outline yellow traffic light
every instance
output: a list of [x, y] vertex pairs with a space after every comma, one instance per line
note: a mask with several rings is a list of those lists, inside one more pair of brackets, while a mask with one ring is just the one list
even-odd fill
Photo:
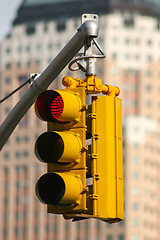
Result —
[[[121, 100], [117, 96], [119, 93], [119, 89], [115, 87], [107, 85], [101, 85], [100, 91], [106, 94], [102, 96], [97, 95], [92, 97], [91, 105], [87, 106], [85, 103], [85, 92], [91, 93], [91, 84], [85, 83], [81, 88], [79, 81], [79, 86], [75, 88], [63, 89], [56, 91], [50, 90], [42, 92], [38, 97], [35, 103], [35, 110], [38, 117], [47, 122], [48, 127], [48, 131], [40, 135], [35, 144], [35, 153], [38, 159], [43, 162], [48, 164], [48, 172], [39, 178], [36, 185], [36, 194], [40, 201], [48, 205], [48, 213], [63, 214], [65, 219], [69, 219], [78, 220], [82, 218], [97, 218], [111, 223], [119, 221], [123, 219], [123, 170], [122, 147], [122, 105]], [[86, 137], [91, 139], [91, 144], [86, 147]]]
[[81, 114], [80, 110], [81, 108], [81, 102], [80, 95], [79, 97], [76, 89], [76, 91], [72, 90], [72, 91], [65, 89], [55, 91], [53, 90], [47, 90], [41, 93], [37, 98], [35, 104], [35, 110], [37, 115], [41, 120], [55, 122], [57, 121], [58, 123], [63, 122], [78, 122]]
[[36, 192], [38, 197], [40, 201], [46, 204], [57, 204], [60, 206], [64, 204], [67, 205], [67, 204], [71, 204], [79, 200], [81, 192], [82, 192], [82, 184], [79, 178], [77, 178], [75, 174], [70, 173], [50, 172], [51, 173], [47, 173], [42, 176], [41, 176], [36, 185]]
[[82, 144], [80, 138], [75, 134], [71, 132], [50, 131], [43, 133], [37, 140], [35, 146], [35, 151], [36, 155], [40, 161], [48, 163], [72, 162], [79, 159], [80, 155], [80, 152], [82, 148]]
[[114, 96], [100, 96], [96, 97], [93, 97], [92, 108], [92, 144], [93, 166], [92, 173], [93, 171], [93, 195], [95, 198], [93, 201], [93, 215], [94, 215], [110, 222], [115, 222], [123, 219], [123, 170], [122, 147], [122, 107], [121, 100]]
[[106, 96], [92, 96], [92, 104], [89, 106], [86, 117], [87, 129], [87, 134], [91, 136], [91, 146], [88, 147], [88, 153], [86, 158], [87, 170], [87, 177], [91, 178], [91, 183], [87, 187], [87, 197], [86, 202], [87, 210], [83, 213], [78, 216], [72, 215], [75, 220], [80, 218], [78, 217], [91, 218], [95, 218], [100, 219], [104, 221], [112, 223], [117, 222], [123, 220], [123, 169], [122, 146], [122, 106], [121, 99], [117, 98], [113, 93]]
[[86, 211], [86, 151], [85, 146], [86, 136], [85, 113], [85, 88], [77, 88], [72, 90], [64, 89], [56, 91], [50, 90], [42, 92], [38, 97], [35, 103], [35, 110], [38, 117], [43, 120], [48, 122], [48, 131], [40, 135], [35, 144], [35, 153], [39, 160], [48, 164], [48, 173], [41, 176], [36, 185], [36, 194], [40, 201], [48, 205], [48, 212], [53, 213], [62, 213], [65, 217], [65, 213], [81, 213]]

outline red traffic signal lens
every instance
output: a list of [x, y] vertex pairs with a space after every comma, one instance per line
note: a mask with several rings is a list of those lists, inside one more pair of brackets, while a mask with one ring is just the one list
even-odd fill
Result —
[[82, 104], [81, 95], [79, 94], [77, 89], [73, 91], [73, 88], [72, 90], [64, 89], [63, 89], [55, 91], [56, 90], [47, 90], [41, 93], [37, 98], [35, 102], [35, 111], [37, 115], [40, 119], [49, 122], [64, 123], [69, 123], [74, 124], [80, 121], [81, 112], [82, 108]]
[[50, 109], [51, 111], [51, 115], [52, 115], [54, 119], [58, 120], [58, 119], [61, 115], [63, 111], [64, 108], [64, 104], [63, 99], [61, 95], [60, 95], [56, 97], [55, 97], [51, 103]]
[[35, 104], [35, 111], [37, 115], [41, 120], [54, 122], [57, 121], [63, 121], [58, 119], [62, 114], [64, 107], [64, 102], [62, 96], [56, 91], [51, 90], [47, 90], [43, 92], [37, 97]]

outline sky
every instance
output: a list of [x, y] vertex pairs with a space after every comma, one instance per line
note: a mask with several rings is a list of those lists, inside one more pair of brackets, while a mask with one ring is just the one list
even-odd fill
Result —
[[0, 15], [0, 40], [2, 40], [4, 36], [8, 33], [11, 28], [11, 25], [14, 18], [15, 18], [18, 7], [19, 7], [23, 0], [1, 0]]

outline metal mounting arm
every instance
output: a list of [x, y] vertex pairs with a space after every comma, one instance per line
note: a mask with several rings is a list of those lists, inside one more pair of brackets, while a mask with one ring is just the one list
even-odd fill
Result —
[[[84, 53], [77, 53], [75, 59], [71, 61], [68, 67], [71, 71], [74, 71], [81, 70], [85, 72], [86, 76], [89, 76], [96, 75], [96, 59], [99, 58], [105, 58], [106, 56], [105, 54], [99, 45], [94, 38], [87, 38], [84, 45]], [[83, 14], [82, 17], [82, 22], [83, 24], [86, 19], [91, 20], [95, 20], [97, 23], [98, 25], [98, 15], [92, 14]], [[97, 54], [99, 55], [93, 53], [93, 46], [94, 46], [98, 49], [101, 54]], [[74, 68], [71, 66], [75, 63], [77, 63], [78, 67]]]
[[48, 87], [65, 67], [71, 60], [80, 49], [84, 46], [87, 39], [90, 38], [95, 38], [98, 36], [98, 32], [99, 28], [97, 23], [98, 22], [93, 19], [92, 20], [88, 20], [83, 23], [80, 27], [77, 32], [56, 57], [42, 73], [39, 77], [34, 80], [31, 86], [19, 101], [8, 115], [0, 127], [0, 150], [1, 150], [19, 122], [32, 105], [34, 102], [36, 98], [40, 93], [48, 88]]

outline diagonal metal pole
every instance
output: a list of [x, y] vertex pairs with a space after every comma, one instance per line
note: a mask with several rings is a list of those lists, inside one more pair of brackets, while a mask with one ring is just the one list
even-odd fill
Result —
[[80, 27], [77, 32], [56, 57], [42, 73], [39, 77], [35, 79], [30, 87], [27, 91], [22, 97], [12, 110], [8, 115], [0, 127], [0, 150], [1, 150], [19, 122], [25, 114], [33, 104], [36, 98], [40, 93], [48, 88], [48, 87], [65, 67], [71, 60], [80, 49], [85, 45], [85, 41], [89, 38], [94, 38], [98, 36], [98, 30], [99, 30], [97, 22], [93, 20], [86, 20]]

